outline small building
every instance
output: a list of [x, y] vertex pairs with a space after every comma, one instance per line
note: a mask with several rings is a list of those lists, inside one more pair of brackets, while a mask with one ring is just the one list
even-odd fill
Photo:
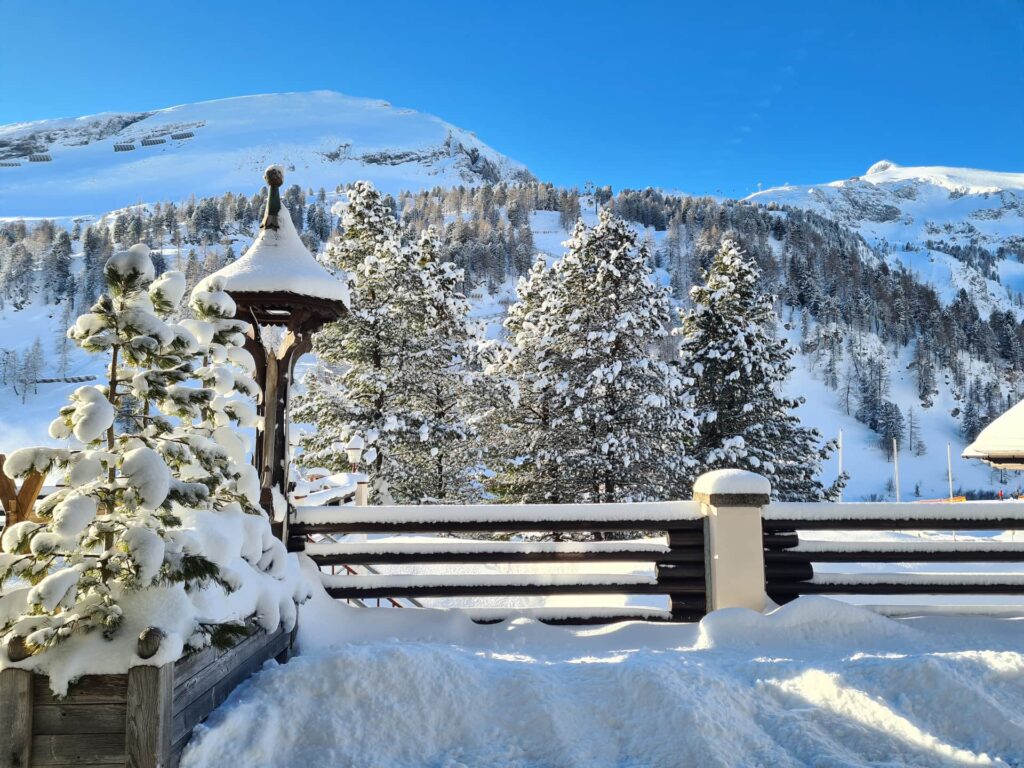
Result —
[[979, 459], [997, 468], [1003, 469], [1024, 470], [1024, 401], [1021, 401], [993, 421], [981, 431], [977, 438], [962, 453], [962, 458]]

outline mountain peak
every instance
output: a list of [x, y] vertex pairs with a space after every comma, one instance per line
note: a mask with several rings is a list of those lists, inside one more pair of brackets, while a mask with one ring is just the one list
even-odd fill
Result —
[[895, 168], [901, 167], [891, 161], [883, 159], [875, 163], [868, 168], [865, 175], [869, 176], [878, 173], [886, 171]]
[[117, 209], [140, 201], [181, 200], [189, 197], [219, 195], [227, 191], [253, 193], [262, 168], [277, 162], [291, 172], [291, 180], [304, 188], [333, 188], [360, 179], [370, 180], [383, 192], [532, 179], [526, 167], [494, 150], [470, 132], [427, 113], [395, 107], [381, 99], [356, 98], [328, 90], [233, 97], [138, 112], [111, 113], [0, 126], [0, 217], [59, 217]]

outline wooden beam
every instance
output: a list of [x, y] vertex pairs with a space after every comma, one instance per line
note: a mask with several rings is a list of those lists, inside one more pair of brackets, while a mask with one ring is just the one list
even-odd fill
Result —
[[8, 668], [0, 671], [0, 710], [3, 714], [3, 722], [0, 726], [0, 768], [30, 768], [32, 755], [33, 705], [33, 673], [26, 670]]
[[160, 667], [140, 666], [131, 667], [128, 674], [127, 710], [125, 734], [125, 764], [127, 768], [165, 768], [169, 765], [172, 704], [174, 681], [174, 664], [166, 664]]

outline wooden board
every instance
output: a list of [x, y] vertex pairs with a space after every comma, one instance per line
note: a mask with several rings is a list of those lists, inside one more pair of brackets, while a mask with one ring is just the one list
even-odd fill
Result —
[[109, 704], [48, 704], [36, 705], [33, 710], [33, 731], [35, 735], [80, 734], [97, 733], [124, 733], [126, 725], [126, 705], [121, 703]]
[[98, 763], [123, 763], [125, 756], [125, 740], [123, 734], [79, 734], [75, 735], [35, 735], [32, 740], [32, 766], [43, 768], [72, 764], [80, 766], [92, 766]]
[[48, 703], [86, 704], [105, 703], [123, 703], [127, 701], [128, 677], [125, 673], [120, 675], [89, 675], [69, 687], [67, 696], [60, 698], [53, 696], [47, 677], [39, 675], [33, 676], [33, 692], [36, 705]]

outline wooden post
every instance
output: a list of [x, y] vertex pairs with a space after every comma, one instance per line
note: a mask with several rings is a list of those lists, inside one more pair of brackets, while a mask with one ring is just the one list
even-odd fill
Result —
[[705, 514], [705, 562], [708, 611], [729, 607], [744, 607], [759, 611], [765, 609], [765, 587], [764, 548], [760, 509], [768, 504], [770, 497], [770, 482], [761, 475], [741, 470], [726, 469], [707, 473], [699, 477], [694, 486], [694, 499], [702, 504]]
[[127, 768], [165, 768], [169, 766], [174, 679], [174, 664], [166, 664], [160, 667], [144, 666], [131, 667], [128, 674], [125, 751]]
[[33, 673], [26, 670], [9, 668], [0, 671], [0, 710], [3, 714], [0, 726], [0, 768], [29, 768], [31, 761], [33, 699]]
[[0, 453], [0, 501], [3, 505], [6, 518], [5, 525], [9, 526], [17, 522], [33, 519], [38, 520], [31, 513], [42, 489], [45, 478], [42, 474], [34, 472], [28, 475], [22, 483], [20, 491], [16, 486], [12, 478], [7, 475], [4, 469], [6, 461], [6, 456]]

